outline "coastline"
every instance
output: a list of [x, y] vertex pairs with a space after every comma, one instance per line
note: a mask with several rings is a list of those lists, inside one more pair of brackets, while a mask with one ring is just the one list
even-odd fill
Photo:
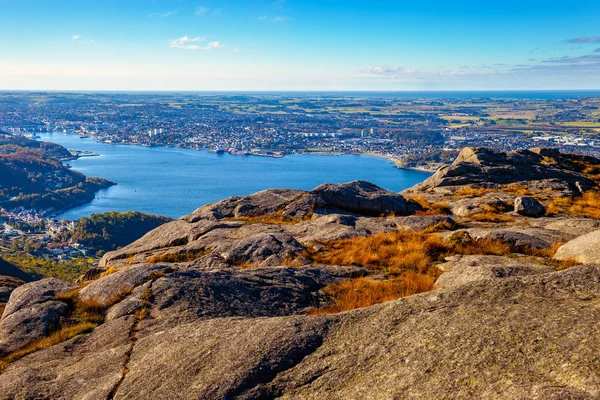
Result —
[[395, 167], [400, 169], [417, 171], [421, 172], [434, 173], [440, 168], [436, 167], [407, 167], [402, 165], [402, 159], [397, 157], [386, 155], [379, 153], [368, 152], [364, 152], [359, 154], [374, 157], [383, 158], [388, 160], [394, 163]]
[[[401, 158], [374, 152], [344, 153], [338, 152], [326, 152], [322, 151], [316, 152], [308, 152], [301, 150], [292, 154], [307, 155], [328, 156], [361, 155], [385, 159], [392, 162], [394, 166], [400, 169], [411, 170], [431, 173], [435, 172], [437, 168], [428, 169], [427, 167], [403, 167]], [[88, 136], [87, 139], [93, 140], [97, 143], [119, 146], [134, 146], [147, 147], [138, 143], [109, 143], [99, 140], [93, 136]], [[75, 150], [77, 154], [73, 154], [73, 158], [64, 159], [60, 161], [76, 160], [77, 158], [100, 156], [100, 154], [94, 153], [82, 154], [79, 151]], [[194, 149], [189, 147], [175, 146], [168, 146], [154, 145], [151, 147], [164, 148], [177, 148], [191, 150], [203, 150], [211, 152], [209, 148], [200, 148]], [[80, 136], [79, 134], [73, 133], [64, 133], [64, 135]], [[247, 155], [263, 156], [264, 155], [252, 154]], [[45, 132], [48, 133], [59, 133], [57, 132]], [[35, 139], [40, 140], [41, 136]], [[281, 157], [272, 157], [275, 158], [283, 158]]]

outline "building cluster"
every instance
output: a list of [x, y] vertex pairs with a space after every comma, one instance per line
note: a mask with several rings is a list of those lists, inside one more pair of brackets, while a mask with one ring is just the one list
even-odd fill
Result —
[[[331, 96], [255, 95], [206, 95], [189, 93], [155, 94], [54, 94], [31, 96], [27, 94], [0, 94], [0, 130], [16, 133], [34, 135], [38, 132], [51, 131], [79, 135], [107, 143], [191, 148], [196, 149], [221, 149], [237, 154], [266, 151], [289, 153], [379, 153], [396, 157], [470, 145], [490, 145], [508, 150], [533, 146], [545, 142], [555, 147], [574, 148], [579, 152], [599, 154], [599, 125], [600, 99], [426, 99], [352, 98]], [[11, 96], [11, 101], [2, 102], [2, 96]]]
[[8, 211], [0, 207], [0, 248], [13, 251], [23, 250], [33, 242], [38, 248], [38, 254], [55, 261], [64, 261], [89, 256], [87, 249], [82, 245], [65, 240], [77, 225], [77, 221], [58, 220], [47, 217], [49, 210], [44, 211], [20, 209]]

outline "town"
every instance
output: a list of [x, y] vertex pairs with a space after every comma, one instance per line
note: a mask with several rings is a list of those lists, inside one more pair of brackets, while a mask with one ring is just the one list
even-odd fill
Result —
[[[488, 146], [502, 151], [541, 146], [558, 148], [566, 152], [600, 156], [600, 99], [579, 97], [570, 99], [436, 98], [368, 97], [336, 95], [261, 94], [211, 95], [199, 93], [98, 93], [92, 94], [1, 92], [0, 97], [0, 130], [16, 137], [23, 136], [34, 138], [41, 132], [57, 132], [76, 135], [107, 143], [132, 145], [177, 147], [243, 155], [281, 156], [294, 153], [327, 154], [367, 154], [386, 157], [394, 161], [398, 166], [434, 170], [444, 162], [450, 162], [459, 149], [466, 146]], [[51, 209], [36, 210], [20, 207], [16, 209], [0, 209], [0, 236], [3, 249], [23, 249], [58, 262], [96, 256], [84, 246], [68, 239], [78, 222], [55, 220]], [[71, 153], [58, 156], [63, 159], [96, 155], [69, 148]], [[429, 155], [443, 152], [448, 155], [440, 162], [427, 162]], [[60, 172], [53, 172], [59, 185]]]
[[251, 94], [213, 95], [198, 93], [106, 93], [98, 94], [20, 93], [0, 92], [0, 130], [11, 133], [34, 136], [39, 132], [59, 132], [89, 137], [105, 143], [173, 147], [229, 152], [244, 155], [281, 155], [293, 153], [362, 154], [382, 155], [398, 161], [409, 155], [423, 154], [444, 150], [456, 150], [466, 146], [491, 146], [505, 151], [542, 145], [560, 148], [565, 151], [593, 155], [600, 155], [600, 99], [579, 97], [570, 99], [437, 98], [357, 97], [338, 95]]

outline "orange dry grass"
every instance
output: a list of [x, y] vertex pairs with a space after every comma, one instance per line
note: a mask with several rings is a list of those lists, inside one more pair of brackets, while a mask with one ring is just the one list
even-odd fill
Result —
[[360, 265], [371, 269], [382, 270], [392, 275], [399, 275], [407, 271], [412, 271], [435, 277], [441, 272], [432, 265], [447, 256], [458, 254], [505, 255], [510, 254], [512, 250], [509, 244], [493, 239], [477, 239], [465, 238], [449, 240], [445, 240], [439, 235], [414, 232], [406, 232], [399, 231], [395, 232], [378, 234], [370, 237], [360, 237], [329, 242], [325, 251], [317, 253], [311, 255], [315, 263], [334, 265]]
[[510, 245], [499, 240], [487, 238], [477, 239], [453, 246], [451, 253], [453, 255], [459, 254], [468, 255], [494, 255], [503, 256], [511, 254], [513, 250]]
[[433, 216], [442, 215], [450, 215], [451, 213], [450, 206], [448, 202], [440, 202], [432, 204], [423, 196], [406, 196], [406, 198], [410, 199], [418, 203], [422, 208], [422, 210], [415, 211], [415, 215], [435, 215]]
[[473, 214], [469, 217], [473, 220], [483, 222], [509, 222], [514, 220], [512, 217], [505, 215], [497, 208], [493, 206], [486, 205], [483, 212]]
[[203, 256], [211, 253], [211, 250], [202, 250], [200, 251], [196, 251], [185, 253], [167, 253], [150, 257], [145, 261], [148, 263], [171, 263], [188, 262], [193, 261]]
[[328, 243], [330, 250], [323, 253], [317, 253], [313, 255], [313, 260], [317, 263], [336, 265], [359, 265], [374, 269], [382, 269], [392, 274], [397, 274], [410, 270], [422, 273], [427, 273], [432, 262], [440, 253], [445, 251], [444, 240], [440, 236], [411, 232], [398, 232], [378, 234], [370, 237], [360, 237], [349, 239], [344, 239]]
[[68, 340], [78, 335], [91, 332], [98, 325], [90, 322], [84, 322], [72, 326], [64, 327], [45, 338], [33, 342], [21, 349], [11, 353], [0, 360], [0, 372], [6, 368], [10, 363], [15, 361], [37, 351]]
[[368, 278], [359, 278], [346, 281], [336, 284], [330, 285], [324, 289], [325, 293], [329, 295], [334, 304], [324, 308], [318, 308], [309, 313], [313, 315], [336, 313], [369, 306], [387, 301], [420, 293], [433, 290], [434, 278], [414, 272], [410, 271], [404, 273], [395, 279], [379, 281]]
[[5, 306], [0, 306], [0, 316], [1, 318], [3, 314], [5, 309]]
[[575, 259], [573, 258], [569, 258], [565, 260], [558, 261], [556, 266], [559, 271], [568, 269], [582, 264]]
[[556, 253], [560, 247], [565, 243], [562, 242], [557, 242], [552, 245], [549, 249], [541, 249], [530, 247], [525, 247], [521, 250], [524, 254], [536, 257], [549, 258], [553, 258]]
[[447, 202], [438, 202], [440, 203], [435, 203], [431, 205], [431, 210], [439, 213], [444, 215], [448, 215], [452, 214], [450, 207], [450, 204]]
[[491, 192], [491, 190], [489, 189], [482, 188], [478, 188], [466, 187], [468, 188], [464, 188], [454, 191], [454, 195], [458, 197], [480, 197], [487, 193]]
[[427, 199], [423, 196], [415, 196], [407, 195], [406, 198], [412, 200], [416, 202], [424, 209], [430, 209], [431, 205]]
[[547, 206], [547, 214], [552, 215], [563, 213], [596, 219], [600, 219], [600, 193], [596, 192], [587, 192], [582, 196], [575, 199], [564, 197], [552, 199]]
[[569, 211], [572, 214], [596, 219], [600, 219], [600, 193], [596, 192], [587, 192], [580, 198], [575, 201]]
[[71, 310], [70, 315], [61, 322], [62, 326], [48, 336], [28, 344], [22, 348], [11, 353], [0, 360], [0, 372], [7, 367], [10, 363], [37, 351], [54, 345], [70, 339], [78, 335], [91, 332], [94, 328], [103, 323], [105, 311], [113, 305], [119, 302], [132, 292], [132, 288], [126, 288], [105, 302], [101, 302], [94, 299], [80, 299], [79, 294], [84, 285], [69, 291], [58, 294], [55, 299], [68, 304]]
[[589, 166], [582, 171], [586, 174], [588, 174], [589, 178], [599, 183], [600, 183], [600, 165], [591, 165], [593, 166]]
[[528, 187], [521, 185], [513, 184], [511, 184], [507, 187], [502, 189], [503, 192], [510, 193], [520, 196], [524, 196], [532, 194], [531, 193], [528, 188]]
[[247, 224], [259, 224], [257, 223], [266, 224], [278, 225], [287, 224], [293, 224], [299, 222], [297, 221], [285, 219], [282, 215], [278, 214], [269, 214], [253, 217], [237, 217], [232, 220], [241, 221]]
[[107, 269], [107, 270], [100, 274], [99, 278], [102, 278], [112, 274], [118, 271], [114, 266], [109, 266]]
[[547, 215], [554, 215], [566, 212], [571, 205], [572, 205], [573, 201], [570, 197], [559, 197], [551, 199], [546, 207], [546, 211]]
[[492, 212], [480, 212], [482, 213], [477, 213], [470, 216], [469, 218], [475, 221], [484, 222], [509, 222], [514, 220], [512, 217], [498, 213]]

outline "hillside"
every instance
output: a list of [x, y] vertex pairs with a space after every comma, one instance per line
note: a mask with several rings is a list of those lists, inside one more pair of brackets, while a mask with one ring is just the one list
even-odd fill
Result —
[[167, 222], [172, 221], [172, 219], [164, 217], [151, 215], [138, 212], [128, 212], [124, 213], [110, 212], [93, 214], [89, 217], [81, 218], [75, 228], [70, 234], [68, 238], [72, 242], [81, 244], [93, 251], [110, 251], [129, 244], [138, 239], [148, 232]]
[[179, 219], [160, 226], [129, 245], [105, 255], [97, 268], [77, 283], [49, 278], [15, 288], [0, 320], [0, 398], [315, 399], [395, 398], [412, 399], [464, 398], [525, 399], [594, 399], [600, 397], [600, 371], [598, 367], [600, 302], [600, 160], [537, 149], [505, 153], [483, 148], [464, 148], [451, 165], [442, 168], [428, 180], [399, 195], [362, 181], [338, 185], [326, 184], [309, 191], [274, 189], [206, 205]]
[[60, 160], [70, 157], [70, 153], [61, 146], [10, 136], [0, 137], [0, 205], [6, 209], [12, 209], [22, 206], [28, 209], [53, 209], [58, 210], [67, 209], [93, 200], [95, 192], [115, 184], [100, 178], [87, 178], [82, 174], [63, 165]]

